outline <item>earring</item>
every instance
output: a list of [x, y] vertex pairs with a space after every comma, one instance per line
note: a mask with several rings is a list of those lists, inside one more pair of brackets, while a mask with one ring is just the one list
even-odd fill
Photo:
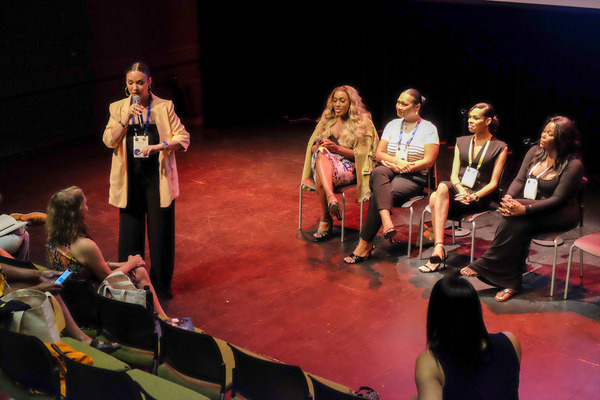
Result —
[[128, 98], [130, 95], [130, 93], [127, 86], [125, 88], [125, 93]]

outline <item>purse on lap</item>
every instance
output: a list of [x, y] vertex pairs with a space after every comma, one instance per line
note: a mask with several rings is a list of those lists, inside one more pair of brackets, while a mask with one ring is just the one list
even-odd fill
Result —
[[130, 303], [139, 304], [146, 307], [146, 291], [142, 289], [138, 289], [124, 273], [120, 271], [114, 271], [104, 279], [98, 289], [98, 293], [103, 296]]

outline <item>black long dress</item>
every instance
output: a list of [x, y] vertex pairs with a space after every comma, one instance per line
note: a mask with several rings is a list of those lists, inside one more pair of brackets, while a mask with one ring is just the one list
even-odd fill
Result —
[[523, 199], [523, 191], [530, 167], [529, 165], [539, 147], [535, 145], [526, 155], [517, 175], [506, 193], [527, 207], [527, 213], [517, 216], [502, 217], [490, 246], [482, 256], [469, 265], [471, 269], [477, 272], [483, 280], [503, 288], [508, 288], [518, 292], [522, 285], [522, 275], [525, 270], [525, 263], [528, 253], [531, 240], [536, 234], [551, 231], [566, 231], [576, 227], [579, 221], [578, 195], [584, 172], [583, 161], [578, 158], [571, 159], [561, 174], [550, 179], [546, 180], [541, 177], [538, 184], [538, 192], [535, 200]]

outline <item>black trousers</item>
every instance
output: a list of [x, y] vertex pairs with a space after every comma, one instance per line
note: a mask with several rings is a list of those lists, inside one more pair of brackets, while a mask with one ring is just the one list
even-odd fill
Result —
[[140, 254], [143, 258], [145, 254], [145, 235], [147, 226], [149, 250], [151, 262], [150, 275], [151, 281], [158, 295], [171, 295], [171, 285], [174, 267], [175, 243], [175, 200], [166, 208], [160, 208], [160, 198], [158, 186], [158, 177], [149, 178], [145, 176], [140, 176], [136, 174], [130, 180], [128, 203], [126, 208], [120, 209], [119, 228], [119, 261], [126, 261], [129, 255]]
[[418, 173], [414, 174], [397, 174], [385, 166], [379, 165], [372, 171], [370, 179], [371, 196], [366, 221], [361, 232], [360, 238], [368, 242], [372, 242], [381, 227], [382, 223], [379, 211], [386, 208], [391, 213], [394, 205], [399, 206], [414, 196], [419, 195], [423, 192], [426, 182], [426, 178], [422, 175]]

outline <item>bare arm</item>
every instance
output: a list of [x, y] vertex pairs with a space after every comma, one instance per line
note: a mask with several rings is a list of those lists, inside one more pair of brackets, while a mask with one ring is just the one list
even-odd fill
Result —
[[418, 356], [415, 367], [415, 381], [418, 393], [417, 398], [419, 400], [443, 400], [443, 385], [444, 377], [442, 368], [436, 361], [432, 353], [428, 349]]
[[521, 363], [522, 355], [522, 351], [520, 343], [516, 336], [510, 332], [506, 331], [501, 333], [508, 337], [512, 344], [518, 357], [519, 363]]
[[[92, 240], [88, 238], [80, 238], [71, 245], [71, 251], [73, 255], [81, 264], [90, 269], [93, 275], [100, 280], [104, 280], [112, 271], [107, 264], [96, 243]], [[127, 262], [121, 264], [113, 271], [120, 271], [125, 274], [138, 267], [146, 265], [144, 261], [138, 254], [134, 256], [130, 256]]]

